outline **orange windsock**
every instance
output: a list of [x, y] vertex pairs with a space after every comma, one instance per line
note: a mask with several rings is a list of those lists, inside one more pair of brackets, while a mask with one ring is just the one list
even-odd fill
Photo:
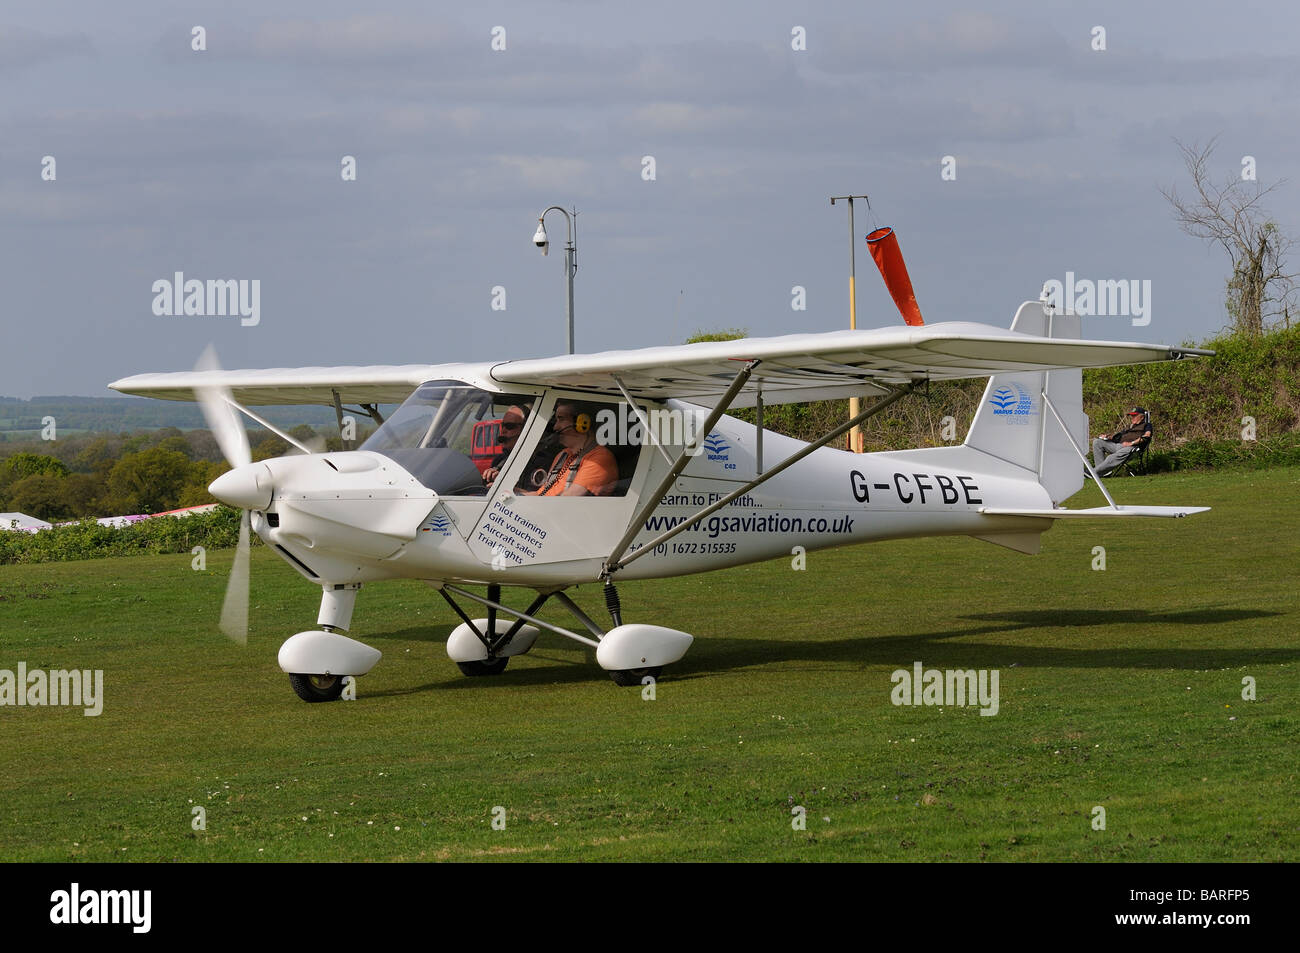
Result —
[[906, 324], [910, 326], [920, 326], [924, 324], [913, 290], [904, 260], [895, 233], [891, 227], [884, 226], [876, 229], [866, 236], [869, 250], [882, 275], [884, 281]]

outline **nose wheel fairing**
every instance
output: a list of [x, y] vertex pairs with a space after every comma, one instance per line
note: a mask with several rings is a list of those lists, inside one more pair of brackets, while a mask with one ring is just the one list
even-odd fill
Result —
[[360, 676], [369, 672], [383, 655], [379, 650], [336, 632], [312, 630], [295, 634], [283, 643], [278, 654], [278, 662], [283, 672], [293, 675], [316, 676]]
[[693, 636], [681, 631], [654, 625], [633, 623], [618, 626], [606, 633], [597, 650], [597, 660], [601, 667], [611, 672], [661, 668], [682, 658], [693, 642]]

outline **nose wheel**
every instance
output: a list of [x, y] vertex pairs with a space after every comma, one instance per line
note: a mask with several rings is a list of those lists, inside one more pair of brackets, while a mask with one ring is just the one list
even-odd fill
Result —
[[458, 662], [458, 667], [463, 675], [470, 676], [486, 676], [497, 675], [504, 671], [509, 661], [509, 657], [502, 657], [489, 660]]
[[663, 666], [656, 666], [635, 669], [617, 670], [611, 670], [607, 673], [615, 684], [622, 687], [629, 687], [641, 685], [647, 676], [657, 681], [662, 672]]
[[303, 700], [309, 702], [324, 702], [336, 700], [341, 696], [344, 686], [344, 676], [332, 675], [289, 674], [289, 680], [296, 694]]

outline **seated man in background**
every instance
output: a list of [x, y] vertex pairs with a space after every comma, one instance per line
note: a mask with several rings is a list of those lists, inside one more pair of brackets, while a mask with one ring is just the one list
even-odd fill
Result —
[[1133, 407], [1127, 414], [1127, 425], [1111, 435], [1101, 435], [1095, 438], [1092, 446], [1095, 469], [1098, 476], [1105, 476], [1121, 465], [1129, 456], [1148, 444], [1152, 436], [1152, 430], [1148, 413], [1144, 407]]
[[597, 444], [594, 410], [586, 405], [562, 398], [555, 406], [554, 431], [564, 447], [555, 457], [543, 485], [532, 495], [547, 496], [604, 496], [612, 493], [619, 478], [618, 463], [610, 450]]
[[500, 425], [500, 444], [503, 450], [494, 457], [487, 469], [483, 473], [483, 482], [489, 485], [495, 481], [499, 474], [501, 468], [512, 452], [523, 428], [527, 415], [527, 409], [519, 406], [510, 406], [503, 416]]

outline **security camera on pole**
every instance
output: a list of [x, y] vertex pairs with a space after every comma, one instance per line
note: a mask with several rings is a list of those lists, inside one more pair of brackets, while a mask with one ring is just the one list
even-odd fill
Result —
[[568, 354], [574, 354], [574, 326], [573, 279], [576, 272], [576, 207], [571, 213], [559, 206], [552, 206], [543, 211], [538, 220], [538, 227], [533, 238], [534, 244], [541, 249], [544, 256], [548, 255], [549, 241], [544, 224], [544, 217], [551, 211], [558, 211], [565, 216], [568, 229], [568, 236], [565, 248], [566, 254], [567, 304], [567, 330]]

